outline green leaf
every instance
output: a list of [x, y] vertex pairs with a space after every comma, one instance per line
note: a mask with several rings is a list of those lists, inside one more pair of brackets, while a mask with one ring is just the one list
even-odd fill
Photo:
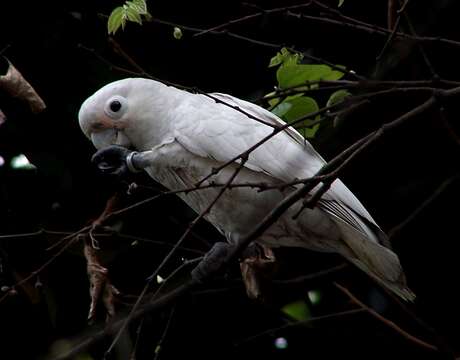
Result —
[[[313, 113], [319, 110], [317, 102], [312, 98], [300, 94], [288, 97], [282, 102], [275, 107], [272, 111], [275, 114], [280, 117], [288, 123], [292, 122], [311, 113]], [[313, 138], [319, 128], [319, 124], [315, 125], [309, 129], [307, 126], [317, 119], [307, 119], [295, 124], [294, 126], [305, 138]]]
[[338, 7], [341, 7], [343, 5], [344, 1], [345, 0], [339, 0]]
[[302, 58], [303, 57], [301, 54], [297, 53], [293, 53], [288, 50], [289, 49], [283, 48], [282, 48], [280, 52], [279, 52], [273, 57], [271, 59], [268, 67], [274, 67], [283, 64], [298, 64]]
[[[274, 110], [274, 107], [279, 104], [282, 100], [285, 101], [289, 101], [295, 98], [300, 97], [304, 95], [303, 93], [299, 93], [286, 97], [283, 95], [278, 95], [278, 97], [273, 98], [268, 101], [269, 104], [272, 109], [270, 111]], [[276, 92], [272, 92], [268, 94], [267, 93], [266, 97], [275, 95], [278, 93]], [[308, 88], [304, 89], [307, 90], [308, 90]], [[276, 114], [279, 116], [281, 115]]]
[[107, 25], [109, 34], [114, 34], [118, 30], [120, 26], [124, 29], [127, 22], [128, 21], [134, 22], [142, 25], [143, 17], [147, 20], [151, 20], [151, 16], [147, 10], [147, 6], [145, 0], [134, 0], [132, 1], [128, 1], [122, 6], [118, 7], [114, 9], [109, 17]]
[[348, 90], [344, 89], [340, 89], [342, 90], [338, 90], [333, 93], [332, 93], [327, 102], [326, 106], [330, 106], [341, 102], [346, 98], [352, 95], [351, 94]]
[[[284, 116], [287, 122], [291, 122], [296, 120], [311, 113], [313, 113], [319, 110], [319, 107], [317, 103], [314, 99], [310, 97], [302, 96], [291, 101], [292, 107]], [[295, 124], [294, 127], [306, 138], [313, 138], [320, 127], [319, 123], [311, 127], [306, 127], [319, 118], [319, 115], [313, 119], [308, 119]]]
[[311, 127], [306, 127], [297, 129], [302, 136], [308, 139], [310, 139], [314, 138], [316, 134], [320, 127], [320, 125], [319, 123]]
[[326, 65], [320, 64], [295, 64], [291, 65], [282, 65], [277, 71], [278, 86], [283, 89], [290, 88], [322, 80], [335, 80], [340, 79], [343, 75], [343, 73], [337, 70], [332, 70], [332, 68]]
[[331, 67], [331, 72], [321, 79], [324, 80], [333, 81], [341, 79], [345, 74], [346, 68], [345, 66], [341, 65], [335, 65], [336, 67], [341, 68], [344, 70], [342, 71], [336, 69], [332, 69]]
[[181, 39], [183, 35], [182, 30], [178, 27], [174, 27], [173, 34], [174, 38], [178, 40], [180, 40]]
[[142, 20], [141, 16], [138, 12], [138, 11], [133, 8], [129, 6], [128, 6], [124, 9], [125, 11], [125, 12], [127, 20], [138, 23], [138, 24], [142, 24]]
[[279, 104], [274, 108], [271, 111], [271, 112], [279, 117], [284, 118], [284, 115], [292, 108], [292, 104], [288, 102], [285, 101], [280, 104]]
[[122, 23], [122, 19], [124, 15], [124, 11], [123, 7], [116, 7], [112, 12], [109, 17], [107, 25], [109, 34], [115, 34], [115, 33], [121, 25]]
[[143, 14], [148, 14], [146, 1], [144, 0], [134, 0], [134, 2], [137, 6], [141, 8]]
[[280, 97], [276, 97], [276, 98], [271, 99], [268, 101], [269, 107], [269, 109], [273, 109], [276, 105], [280, 103], [281, 100]]
[[300, 301], [293, 302], [286, 305], [281, 308], [281, 311], [292, 318], [298, 321], [305, 321], [311, 318], [311, 313], [305, 301], [304, 301], [298, 300]]
[[271, 68], [269, 67], [274, 67], [280, 65], [282, 63], [282, 59], [278, 52], [278, 54], [277, 55], [271, 58], [268, 67]]
[[316, 290], [310, 290], [307, 295], [309, 299], [311, 304], [315, 306], [316, 305], [318, 305], [321, 301], [322, 297], [322, 293], [320, 291]]
[[122, 30], [124, 30], [126, 23], [127, 18], [126, 13], [127, 12], [124, 12], [121, 20], [121, 26]]
[[136, 11], [139, 15], [144, 15], [148, 14], [147, 10], [147, 6], [145, 0], [134, 0], [132, 1], [127, 1], [126, 4], [131, 8]]
[[317, 111], [319, 108], [317, 102], [313, 98], [305, 96], [299, 97], [289, 97], [282, 103], [289, 103], [291, 106], [289, 110], [283, 114], [283, 119], [288, 122], [291, 122], [301, 117]]
[[[268, 100], [268, 104], [270, 105], [270, 108], [272, 108], [277, 105], [280, 101], [280, 97], [273, 97], [273, 98]], [[264, 98], [271, 97], [277, 94], [277, 92], [275, 91], [273, 92], [271, 92], [265, 95]]]

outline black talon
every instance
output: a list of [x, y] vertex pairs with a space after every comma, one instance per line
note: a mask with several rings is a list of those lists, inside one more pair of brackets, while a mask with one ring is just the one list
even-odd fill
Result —
[[201, 262], [192, 270], [191, 275], [194, 280], [201, 283], [205, 279], [211, 277], [216, 274], [221, 267], [223, 263], [227, 257], [232, 247], [230, 244], [223, 242], [216, 242], [213, 246], [206, 254]]

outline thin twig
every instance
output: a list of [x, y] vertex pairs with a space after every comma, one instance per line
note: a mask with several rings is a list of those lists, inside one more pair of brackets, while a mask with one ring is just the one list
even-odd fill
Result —
[[460, 137], [456, 132], [449, 122], [447, 117], [446, 115], [445, 108], [441, 105], [438, 110], [439, 110], [439, 116], [442, 125], [447, 131], [448, 136], [459, 146], [460, 146]]
[[[116, 331], [116, 335], [111, 344], [104, 354], [104, 359], [108, 358], [113, 350], [114, 347], [117, 343], [123, 332], [128, 324], [137, 319], [144, 313], [142, 309], [138, 310], [142, 300], [146, 294], [148, 290], [150, 281], [148, 282], [141, 292], [132, 308], [128, 314], [124, 319], [121, 319], [113, 324], [109, 330]], [[202, 260], [202, 257], [186, 261], [182, 264], [165, 279], [165, 280], [153, 295], [150, 301], [153, 301], [162, 289], [168, 282], [172, 278], [182, 269], [186, 266]], [[181, 290], [177, 293], [181, 293], [183, 291], [188, 291], [188, 283], [183, 288], [179, 287], [173, 290], [162, 298], [158, 299], [157, 303], [161, 303], [160, 307], [165, 305], [168, 303], [162, 303], [163, 298], [168, 298], [177, 292], [177, 290]], [[144, 308], [148, 308], [151, 306], [148, 305]], [[66, 356], [62, 358], [67, 358]]]
[[406, 331], [402, 329], [392, 321], [384, 317], [372, 309], [362, 302], [355, 296], [346, 288], [338, 283], [333, 284], [341, 291], [353, 302], [359, 306], [364, 309], [370, 314], [384, 324], [392, 329], [397, 333], [408, 340], [417, 345], [423, 348], [434, 351], [438, 351], [437, 347], [418, 338], [410, 334]]
[[282, 285], [288, 285], [302, 283], [324, 277], [342, 270], [347, 268], [350, 265], [347, 263], [343, 263], [336, 266], [310, 274], [305, 275], [296, 277], [291, 279], [281, 280], [272, 280], [273, 284]]
[[[186, 294], [197, 285], [194, 281], [189, 281], [180, 285], [162, 297], [150, 303], [138, 311], [132, 316], [131, 321], [136, 320], [142, 317], [147, 313], [159, 310], [168, 305], [177, 299]], [[115, 332], [125, 323], [125, 319], [121, 319], [107, 326], [104, 330], [97, 332], [65, 353], [60, 354], [53, 359], [57, 360], [72, 359], [78, 354], [86, 349], [93, 344], [98, 342], [113, 334]]]
[[282, 7], [271, 9], [265, 9], [259, 12], [234, 19], [230, 20], [227, 22], [213, 27], [199, 32], [193, 35], [195, 37], [203, 35], [211, 32], [215, 32], [224, 29], [228, 28], [229, 26], [248, 21], [258, 17], [264, 16], [268, 14], [272, 14], [281, 12], [285, 12], [288, 10], [292, 10], [311, 6], [312, 1], [308, 1], [307, 3], [303, 4], [299, 4], [290, 6]]
[[142, 332], [144, 322], [144, 318], [142, 319], [141, 319], [138, 326], [137, 327], [136, 331], [136, 335], [134, 343], [130, 356], [129, 360], [136, 360], [136, 355], [137, 351], [140, 341], [140, 339]]
[[[335, 15], [339, 18], [348, 22], [343, 22], [337, 21], [323, 17], [314, 17], [314, 20], [326, 22], [332, 24], [350, 26], [356, 29], [364, 30], [372, 34], [388, 35], [392, 32], [389, 29], [365, 22], [349, 16], [344, 15], [339, 11], [319, 1], [313, 0], [316, 5], [326, 10]], [[456, 47], [460, 47], [460, 41], [445, 38], [428, 36], [416, 36], [409, 34], [401, 32], [396, 32], [396, 36], [413, 40], [421, 42], [431, 42], [452, 45]], [[353, 24], [356, 24], [360, 26], [353, 27]]]
[[172, 322], [173, 317], [175, 313], [176, 306], [173, 306], [171, 310], [170, 311], [167, 322], [164, 329], [161, 337], [156, 346], [154, 360], [158, 360], [161, 352], [163, 343], [167, 335], [169, 329]]
[[[399, 28], [401, 20], [401, 13], [404, 12], [406, 7], [409, 2], [409, 0], [405, 0], [404, 4], [398, 12], [397, 10], [397, 18], [394, 24], [395, 25], [391, 24], [389, 20], [389, 25], [393, 25], [393, 29], [389, 36], [388, 37], [382, 49], [376, 59], [377, 63], [381, 59], [393, 41]], [[392, 10], [389, 10], [389, 14], [390, 12]]]
[[416, 218], [440, 196], [449, 186], [460, 178], [460, 175], [456, 175], [444, 181], [433, 191], [431, 195], [426, 198], [416, 209], [412, 211], [408, 217], [407, 217], [401, 222], [388, 231], [388, 235], [390, 239], [394, 238], [403, 229]]
[[74, 234], [73, 232], [65, 231], [54, 231], [43, 229], [41, 229], [34, 232], [23, 233], [7, 234], [0, 235], [0, 239], [6, 239], [21, 238], [38, 236], [43, 235], [58, 235], [60, 236], [65, 235], [69, 235]]
[[[436, 72], [431, 61], [430, 61], [423, 45], [421, 42], [417, 42], [417, 46], [420, 53], [427, 67], [430, 72], [433, 79], [437, 78], [439, 77]], [[402, 13], [409, 29], [409, 30], [413, 36], [417, 36], [417, 34], [412, 22], [407, 12], [403, 11]], [[409, 0], [405, 0], [405, 2], [402, 6], [402, 8], [405, 8]]]
[[260, 333], [254, 335], [242, 340], [235, 344], [235, 346], [240, 346], [247, 343], [255, 340], [259, 338], [267, 335], [271, 335], [285, 329], [295, 327], [303, 326], [312, 323], [321, 322], [325, 320], [335, 320], [344, 317], [358, 314], [366, 312], [366, 309], [358, 308], [360, 309], [355, 309], [338, 312], [319, 316], [313, 317], [306, 320], [294, 322], [288, 322], [287, 324], [274, 328], [268, 329]]
[[[106, 234], [102, 234], [98, 233], [94, 234], [98, 237], [101, 236], [115, 236], [122, 239], [126, 239], [135, 242], [142, 242], [144, 243], [157, 245], [165, 247], [172, 247], [175, 245], [168, 242], [164, 241], [155, 240], [137, 236], [127, 234], [123, 233], [115, 232], [116, 233]], [[184, 247], [182, 246], [178, 248], [179, 250], [197, 254], [198, 255], [202, 255], [206, 252], [192, 248]]]
[[[82, 232], [81, 230], [75, 233], [70, 236], [65, 237], [70, 239], [61, 249], [49, 259], [39, 267], [33, 271], [27, 276], [21, 279], [20, 281], [16, 282], [12, 288], [17, 287], [23, 284], [39, 274], [52, 263], [61, 255], [72, 245], [79, 239], [78, 235]], [[0, 303], [6, 299], [9, 295], [9, 292], [7, 292], [2, 296], [0, 298]]]
[[11, 46], [10, 44], [6, 44], [0, 51], [0, 55], [4, 55], [2, 54], [7, 51]]

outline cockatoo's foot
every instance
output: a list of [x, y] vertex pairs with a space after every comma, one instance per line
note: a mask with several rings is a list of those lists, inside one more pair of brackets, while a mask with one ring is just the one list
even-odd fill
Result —
[[140, 171], [135, 166], [133, 162], [133, 157], [138, 153], [121, 146], [117, 145], [111, 145], [97, 151], [92, 157], [92, 162], [96, 165], [99, 170], [105, 174], [121, 177], [126, 175], [130, 173]]
[[276, 265], [276, 259], [272, 250], [265, 246], [257, 244], [251, 244], [250, 246], [252, 251], [246, 252], [244, 258], [240, 263], [241, 274], [245, 285], [247, 294], [249, 298], [261, 301], [265, 300], [265, 289], [266, 282], [273, 273]]
[[216, 242], [213, 246], [206, 254], [201, 262], [192, 270], [191, 275], [194, 280], [201, 283], [204, 279], [209, 277], [219, 270], [219, 269], [231, 250], [232, 247], [233, 246], [225, 242]]
[[[275, 269], [276, 261], [273, 251], [269, 248], [258, 244], [251, 244], [246, 250], [243, 255], [240, 263], [240, 267], [247, 294], [250, 298], [260, 300], [264, 299], [266, 281], [273, 273]], [[219, 270], [234, 245], [224, 242], [217, 242], [210, 250], [196, 268], [192, 270], [191, 275], [194, 280], [198, 282], [203, 282], [205, 278], [210, 277]]]

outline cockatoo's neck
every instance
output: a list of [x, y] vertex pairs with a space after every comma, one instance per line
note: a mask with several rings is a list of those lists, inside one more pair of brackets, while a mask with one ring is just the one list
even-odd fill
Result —
[[173, 135], [173, 131], [174, 119], [173, 115], [174, 111], [180, 104], [184, 97], [184, 92], [175, 88], [166, 86], [158, 82], [151, 80], [146, 80], [141, 83], [141, 88], [135, 93], [130, 95], [132, 99], [130, 106], [130, 110], [132, 119], [131, 124], [125, 131], [135, 148], [142, 151], [150, 149], [162, 143]]

